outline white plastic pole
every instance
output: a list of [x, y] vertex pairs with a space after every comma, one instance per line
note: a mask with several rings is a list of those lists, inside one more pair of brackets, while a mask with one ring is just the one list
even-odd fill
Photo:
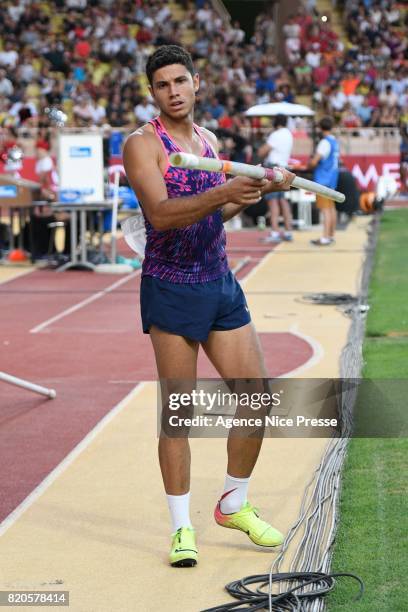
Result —
[[114, 264], [116, 263], [117, 249], [117, 219], [118, 215], [119, 193], [119, 188], [120, 172], [116, 171], [114, 174], [114, 184], [112, 204], [111, 236], [111, 263]]
[[[279, 170], [246, 164], [214, 158], [201, 157], [186, 153], [172, 153], [169, 157], [170, 162], [173, 166], [217, 172], [233, 175], [239, 175], [257, 179], [265, 179], [279, 183], [283, 180], [283, 175]], [[296, 176], [292, 182], [291, 187], [300, 188], [326, 197], [340, 203], [345, 202], [345, 195], [337, 191], [309, 180], [301, 178]]]
[[39, 394], [44, 395], [52, 399], [56, 398], [56, 391], [53, 389], [49, 389], [22, 379], [15, 377], [0, 371], [0, 381], [1, 381], [17, 386], [30, 390]]

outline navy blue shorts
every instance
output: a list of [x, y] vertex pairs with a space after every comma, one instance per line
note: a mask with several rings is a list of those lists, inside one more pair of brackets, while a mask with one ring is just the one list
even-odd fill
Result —
[[226, 275], [213, 281], [198, 283], [174, 283], [149, 276], [142, 277], [140, 295], [142, 324], [144, 333], [149, 333], [149, 328], [153, 325], [164, 331], [189, 338], [201, 342], [207, 340], [210, 331], [224, 331], [239, 328], [249, 323], [251, 319], [243, 291], [230, 270]]

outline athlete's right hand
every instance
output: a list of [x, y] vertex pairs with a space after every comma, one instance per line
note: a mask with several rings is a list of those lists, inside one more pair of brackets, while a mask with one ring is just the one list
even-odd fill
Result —
[[249, 206], [256, 203], [261, 199], [262, 195], [261, 189], [269, 183], [266, 179], [254, 179], [242, 176], [238, 176], [226, 182], [223, 186], [229, 202], [242, 206]]

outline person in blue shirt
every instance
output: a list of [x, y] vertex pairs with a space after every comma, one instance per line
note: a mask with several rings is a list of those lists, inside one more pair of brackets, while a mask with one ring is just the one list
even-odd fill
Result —
[[268, 76], [265, 71], [262, 71], [256, 81], [256, 93], [258, 94], [261, 92], [265, 91], [271, 94], [275, 92], [276, 86], [273, 78]]
[[[309, 168], [313, 169], [313, 180], [316, 182], [336, 190], [339, 173], [339, 145], [335, 137], [331, 132], [333, 127], [333, 121], [331, 117], [323, 117], [319, 124], [322, 133], [322, 137], [317, 147], [314, 155], [309, 162]], [[311, 241], [314, 246], [331, 246], [335, 241], [334, 237], [337, 220], [337, 213], [334, 202], [326, 197], [317, 194], [316, 199], [317, 208], [321, 211], [323, 219], [323, 233], [322, 237]]]
[[358, 115], [362, 122], [363, 126], [368, 126], [370, 122], [372, 113], [372, 107], [369, 106], [367, 97], [365, 97], [362, 104], [358, 107], [356, 111]]
[[224, 107], [218, 100], [215, 95], [211, 99], [210, 104], [204, 109], [209, 112], [214, 119], [218, 120], [221, 117], [224, 112], [225, 108]]

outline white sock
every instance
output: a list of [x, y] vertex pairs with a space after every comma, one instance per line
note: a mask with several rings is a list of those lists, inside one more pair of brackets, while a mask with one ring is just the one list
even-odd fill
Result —
[[181, 527], [192, 527], [190, 519], [189, 506], [190, 508], [190, 492], [183, 495], [166, 495], [172, 522], [173, 532], [174, 533]]
[[247, 494], [250, 478], [238, 478], [227, 475], [226, 476], [223, 494], [221, 497], [220, 506], [221, 512], [224, 514], [231, 514], [240, 510], [247, 500]]

